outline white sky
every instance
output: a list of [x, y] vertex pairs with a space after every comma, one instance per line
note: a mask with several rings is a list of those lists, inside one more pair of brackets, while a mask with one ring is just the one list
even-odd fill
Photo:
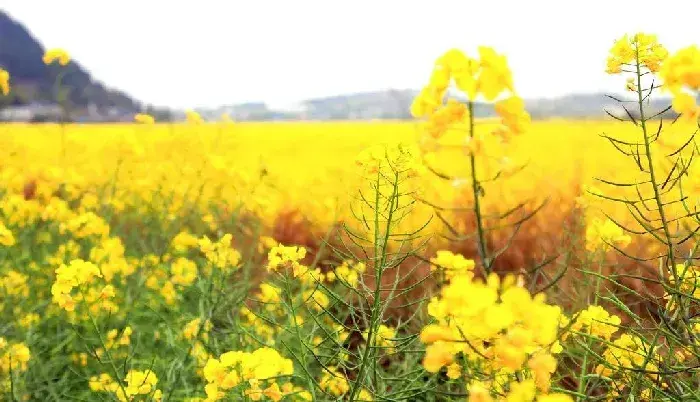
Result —
[[82, 0], [0, 0], [0, 7], [25, 25], [46, 47], [63, 47], [98, 79], [145, 102], [174, 107], [201, 107], [252, 101], [288, 103], [308, 98], [391, 88], [420, 88], [426, 81], [435, 58], [451, 46], [469, 51], [484, 43], [508, 55], [518, 91], [525, 97], [561, 95], [572, 92], [589, 92], [622, 88], [621, 79], [608, 77], [603, 73], [606, 54], [613, 40], [625, 33], [642, 30], [658, 34], [661, 41], [671, 50], [699, 41], [700, 0], [597, 0], [581, 1], [463, 0], [459, 1], [327, 0], [130, 0], [108, 1]]

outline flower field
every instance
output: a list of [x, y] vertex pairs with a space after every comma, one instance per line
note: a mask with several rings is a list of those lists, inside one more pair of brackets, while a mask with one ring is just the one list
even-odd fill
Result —
[[[52, 124], [3, 124], [0, 133], [0, 400], [237, 401], [459, 401], [555, 402], [590, 400], [700, 400], [700, 316], [700, 268], [696, 268], [700, 235], [696, 132], [700, 110], [694, 99], [700, 89], [700, 51], [696, 46], [669, 52], [650, 35], [638, 34], [619, 39], [611, 50], [607, 71], [618, 75], [629, 97], [615, 100], [628, 112], [603, 121], [531, 121], [516, 91], [505, 56], [487, 47], [470, 56], [454, 49], [444, 54], [412, 107], [413, 122], [309, 122], [271, 123], [205, 122], [193, 111], [183, 123], [157, 123], [149, 115], [137, 115], [134, 124], [94, 125]], [[492, 104], [498, 118], [477, 120], [472, 114], [475, 101]], [[43, 59], [58, 68], [70, 62], [68, 53], [54, 48]], [[667, 110], [651, 110], [646, 100], [664, 93], [671, 96]], [[0, 90], [10, 92], [12, 72], [0, 71]], [[448, 97], [448, 88], [460, 92], [467, 101]], [[661, 119], [669, 110], [679, 117]]]

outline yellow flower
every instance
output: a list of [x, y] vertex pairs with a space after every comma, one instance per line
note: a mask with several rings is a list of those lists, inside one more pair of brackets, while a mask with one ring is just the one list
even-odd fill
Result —
[[70, 56], [65, 50], [58, 48], [53, 48], [55, 49], [50, 49], [45, 52], [43, 59], [44, 64], [49, 65], [56, 61], [63, 66], [67, 65], [70, 61]]
[[230, 271], [238, 268], [241, 259], [241, 255], [239, 251], [232, 247], [232, 234], [224, 234], [217, 242], [213, 242], [207, 237], [201, 238], [198, 243], [200, 251], [205, 254], [208, 261], [215, 267], [221, 270]]
[[192, 284], [195, 280], [197, 276], [197, 268], [196, 264], [192, 261], [186, 258], [180, 257], [175, 260], [171, 267], [171, 280], [174, 284], [184, 286], [188, 286]]
[[185, 112], [186, 116], [186, 121], [191, 124], [199, 124], [204, 122], [204, 121], [200, 114], [193, 110], [188, 110]]
[[528, 366], [534, 374], [535, 383], [538, 389], [543, 392], [549, 392], [551, 384], [550, 382], [552, 373], [556, 370], [557, 365], [557, 361], [552, 355], [545, 353], [536, 353], [528, 362]]
[[138, 395], [148, 395], [155, 391], [155, 387], [158, 381], [157, 375], [150, 370], [139, 371], [137, 370], [130, 370], [125, 377], [125, 381], [127, 385], [125, 389], [128, 398]]
[[275, 270], [286, 267], [292, 268], [294, 272], [297, 272], [300, 266], [300, 262], [306, 255], [306, 249], [303, 247], [279, 245], [271, 248], [268, 254], [268, 260], [267, 267], [268, 271]]
[[459, 254], [455, 254], [447, 250], [438, 250], [435, 257], [430, 260], [431, 264], [430, 268], [432, 272], [438, 269], [443, 270], [447, 279], [450, 279], [457, 275], [473, 275], [475, 264], [474, 260], [465, 258]]
[[212, 326], [211, 322], [208, 320], [205, 321], [204, 327], [200, 330], [201, 318], [196, 319], [192, 320], [186, 324], [183, 330], [183, 337], [188, 340], [192, 340], [196, 338], [198, 334], [205, 342], [208, 338], [208, 332], [211, 330]]
[[3, 94], [4, 95], [8, 95], [10, 91], [10, 74], [5, 70], [1, 68], [0, 69], [0, 90]]
[[339, 397], [347, 393], [351, 389], [348, 382], [344, 375], [343, 375], [333, 367], [329, 367], [328, 371], [324, 371], [323, 375], [319, 383], [321, 389], [327, 392], [336, 397]]
[[426, 347], [426, 352], [422, 363], [427, 372], [437, 373], [441, 368], [450, 364], [454, 361], [454, 349], [450, 344], [443, 341], [438, 341]]
[[586, 227], [586, 248], [591, 251], [593, 251], [600, 247], [607, 249], [612, 244], [622, 248], [627, 246], [631, 242], [631, 237], [625, 234], [621, 227], [609, 219], [603, 221], [596, 218]]
[[478, 91], [483, 95], [486, 100], [492, 101], [504, 91], [513, 91], [513, 84], [511, 72], [508, 66], [506, 57], [497, 53], [493, 48], [487, 47], [479, 47], [479, 59], [481, 70], [477, 82]]
[[139, 113], [134, 116], [134, 120], [138, 123], [147, 124], [153, 124], [156, 122], [155, 121], [154, 117], [148, 114], [143, 113]]
[[697, 44], [682, 49], [666, 59], [661, 69], [660, 74], [664, 82], [664, 88], [672, 93], [676, 93], [680, 92], [682, 88], [685, 88], [696, 91], [700, 90], [700, 48]]
[[680, 114], [684, 121], [688, 122], [693, 123], [697, 122], [700, 117], [700, 106], [697, 105], [695, 97], [694, 97], [689, 94], [684, 92], [680, 92], [675, 94], [672, 100], [672, 106], [673, 110]]
[[609, 74], [617, 74], [622, 72], [622, 67], [626, 65], [636, 65], [637, 60], [641, 66], [646, 67], [650, 72], [655, 72], [659, 71], [661, 64], [667, 57], [668, 53], [664, 47], [658, 43], [657, 36], [643, 33], [638, 33], [632, 36], [626, 35], [616, 41], [611, 49], [607, 62], [606, 72]]
[[7, 247], [11, 247], [11, 246], [15, 245], [16, 241], [14, 236], [13, 235], [12, 231], [10, 231], [1, 221], [0, 223], [0, 245]]
[[491, 397], [488, 386], [485, 383], [476, 381], [469, 384], [468, 388], [469, 396], [467, 402], [492, 402], [495, 400]]
[[70, 262], [69, 265], [62, 265], [55, 271], [56, 275], [56, 279], [51, 289], [54, 302], [67, 311], [73, 311], [75, 303], [71, 295], [72, 289], [92, 282], [95, 277], [103, 277], [98, 267], [92, 263], [77, 259]]
[[38, 314], [34, 313], [29, 313], [20, 319], [19, 323], [21, 327], [25, 328], [29, 328], [33, 326], [37, 323], [39, 322], [40, 318]]
[[516, 95], [511, 95], [511, 96], [495, 103], [495, 111], [502, 119], [503, 124], [512, 134], [520, 134], [526, 131], [531, 122], [530, 115], [525, 110], [525, 105], [523, 99]]
[[457, 379], [461, 377], [461, 366], [457, 363], [451, 363], [447, 368], [447, 374], [448, 378], [453, 379]]
[[[393, 353], [396, 335], [396, 331], [394, 328], [381, 324], [377, 329], [374, 335], [374, 347], [381, 347], [386, 349], [388, 353]], [[369, 335], [367, 330], [362, 333], [362, 335], [365, 341], [367, 341]]]
[[570, 331], [583, 332], [588, 334], [608, 341], [616, 331], [617, 332], [621, 323], [621, 319], [617, 316], [611, 315], [603, 308], [597, 305], [592, 305], [580, 312], [577, 316], [575, 321], [570, 327]]
[[11, 372], [23, 372], [27, 370], [29, 361], [31, 357], [30, 349], [23, 343], [8, 344], [4, 338], [0, 337], [0, 374], [7, 375]]
[[283, 395], [278, 384], [274, 383], [271, 385], [263, 391], [263, 395], [267, 397], [276, 402], [281, 400], [283, 396]]

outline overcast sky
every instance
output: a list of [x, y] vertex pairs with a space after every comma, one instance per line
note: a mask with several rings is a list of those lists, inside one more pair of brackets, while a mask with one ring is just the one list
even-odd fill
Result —
[[309, 98], [370, 90], [418, 88], [427, 80], [434, 58], [449, 48], [458, 47], [470, 52], [482, 43], [508, 55], [518, 91], [525, 97], [556, 96], [568, 93], [618, 89], [624, 84], [603, 74], [606, 54], [614, 39], [627, 32], [642, 30], [656, 33], [671, 50], [699, 41], [700, 0], [661, 1], [657, 0], [522, 1], [358, 0], [347, 1], [277, 0], [130, 0], [108, 1], [82, 0], [0, 0], [0, 7], [25, 25], [46, 47], [62, 47], [91, 72], [94, 77], [145, 102], [174, 107], [200, 107], [254, 101], [283, 104]]

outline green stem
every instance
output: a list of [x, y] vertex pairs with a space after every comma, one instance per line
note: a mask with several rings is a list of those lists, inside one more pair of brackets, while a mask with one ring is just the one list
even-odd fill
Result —
[[377, 330], [382, 319], [381, 304], [381, 281], [387, 257], [387, 246], [391, 230], [391, 226], [393, 219], [393, 214], [398, 206], [398, 194], [399, 174], [394, 171], [394, 176], [392, 193], [389, 199], [389, 207], [386, 224], [385, 231], [382, 236], [379, 230], [379, 219], [381, 215], [379, 211], [380, 201], [380, 192], [381, 172], [378, 172], [377, 181], [377, 187], [375, 191], [374, 242], [375, 256], [375, 288], [373, 294], [373, 305], [371, 309], [367, 339], [367, 343], [361, 360], [357, 378], [353, 385], [352, 389], [349, 396], [349, 401], [354, 401], [356, 396], [362, 387], [367, 368], [371, 361], [376, 361], [369, 356], [374, 349], [375, 338]]
[[[489, 257], [488, 254], [480, 202], [481, 185], [477, 177], [476, 162], [476, 157], [473, 151], [470, 154], [470, 158], [472, 189], [474, 200], [474, 212], [476, 220], [477, 230], [477, 246], [479, 255], [481, 259], [485, 274], [487, 275], [491, 273], [491, 268], [492, 262]], [[469, 130], [470, 138], [473, 140], [475, 136], [474, 109], [473, 101], [468, 101], [469, 119]]]
[[[590, 328], [588, 328], [588, 336], [586, 340], [586, 346], [583, 357], [579, 379], [579, 383], [577, 391], [579, 395], [583, 395], [583, 399], [579, 398], [582, 401], [587, 399], [586, 391], [587, 385], [587, 379], [586, 381], [589, 352], [591, 348], [591, 335]], [[598, 266], [598, 274], [595, 280], [595, 288], [593, 306], [598, 304], [602, 272], [605, 256], [602, 252]]]
[[[651, 150], [650, 141], [646, 124], [646, 119], [643, 104], [643, 96], [641, 84], [641, 71], [638, 46], [636, 49], [636, 72], [637, 86], [638, 104], [640, 115], [640, 123], [643, 134], [647, 162], [649, 167], [649, 176], [653, 188], [655, 201], [658, 209], [663, 228], [664, 234], [668, 248], [668, 259], [673, 269], [675, 259], [673, 247], [673, 241], [670, 232], [669, 227], [659, 189], [655, 172]], [[671, 269], [675, 274], [675, 270]]]
[[[294, 327], [297, 340], [301, 346], [300, 355], [300, 362], [305, 368], [308, 367], [306, 356], [307, 352], [306, 343], [302, 339], [301, 334], [297, 320], [296, 314], [296, 310], [294, 307], [294, 302], [289, 284], [289, 279], [285, 273], [284, 281], [285, 289], [287, 294], [291, 317], [290, 317]], [[315, 386], [313, 380], [310, 376], [307, 376], [307, 383], [308, 389], [312, 396], [312, 400], [316, 400], [315, 393]]]

